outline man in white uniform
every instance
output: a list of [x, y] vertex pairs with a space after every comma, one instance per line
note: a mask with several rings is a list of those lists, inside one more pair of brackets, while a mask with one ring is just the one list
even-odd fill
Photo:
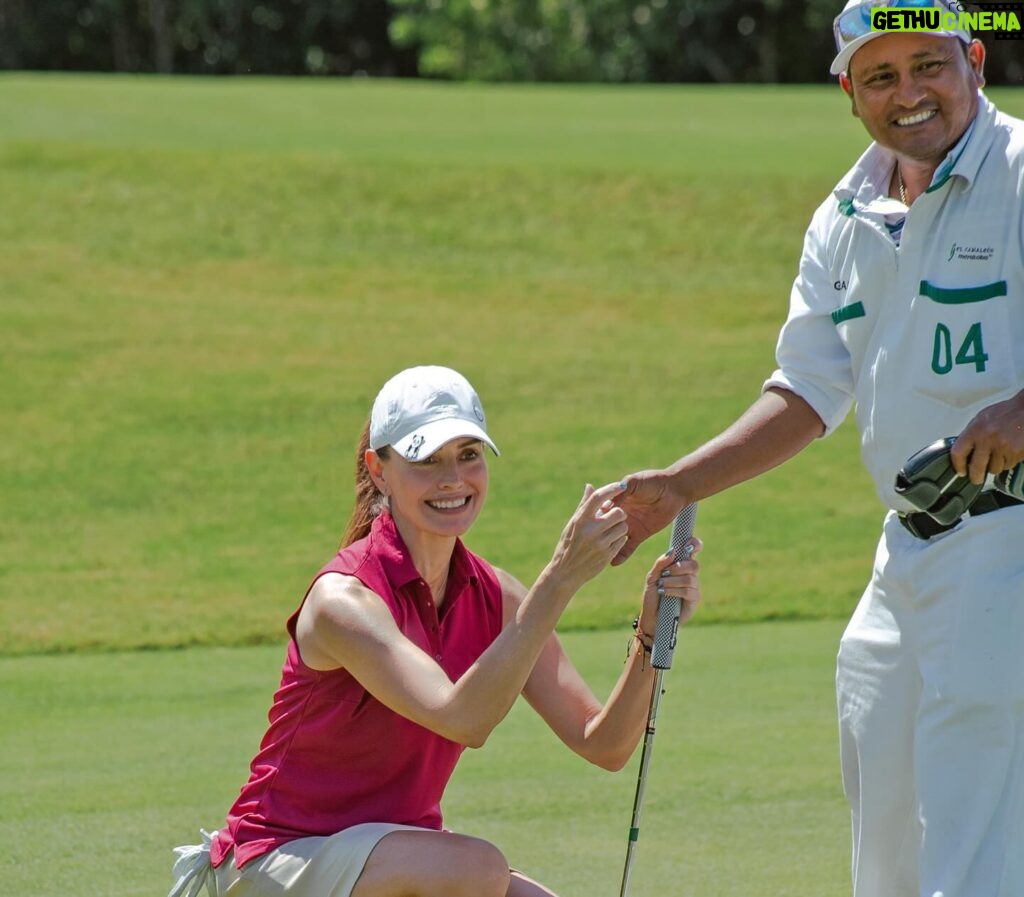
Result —
[[[921, 7], [915, 0], [851, 1], [835, 21], [838, 54], [831, 68], [874, 142], [816, 212], [810, 224], [777, 353], [778, 368], [766, 382], [761, 396], [732, 427], [667, 468], [632, 474], [620, 503], [630, 518], [630, 537], [620, 563], [648, 536], [666, 526], [681, 508], [775, 467], [838, 426], [855, 403], [865, 463], [887, 508], [872, 577], [840, 643], [837, 678], [843, 781], [852, 810], [854, 897], [1024, 897], [1024, 503], [990, 489], [993, 476], [1024, 461], [1024, 123], [999, 113], [983, 94], [984, 47], [963, 31], [886, 33], [870, 31], [871, 6]], [[914, 508], [893, 489], [896, 475], [909, 457], [931, 442], [958, 436], [951, 453], [956, 473], [988, 486], [968, 514], [946, 526]], [[938, 1], [943, 13], [957, 6]]]

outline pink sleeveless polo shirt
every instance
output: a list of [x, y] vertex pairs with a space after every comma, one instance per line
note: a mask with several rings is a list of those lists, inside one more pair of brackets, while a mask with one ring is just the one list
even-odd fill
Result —
[[[312, 671], [301, 660], [294, 640], [298, 609], [286, 622], [290, 638], [280, 684], [269, 713], [270, 724], [252, 764], [250, 777], [227, 816], [227, 825], [214, 836], [211, 853], [212, 864], [219, 867], [233, 847], [239, 867], [291, 840], [311, 836], [326, 836], [362, 822], [386, 822], [441, 829], [440, 800], [464, 746], [439, 736], [386, 708], [344, 670]], [[500, 633], [502, 625], [501, 588], [491, 567], [457, 541], [451, 563], [446, 598], [439, 617], [428, 587], [416, 569], [390, 515], [379, 515], [368, 537], [343, 549], [318, 573], [336, 572], [354, 576], [383, 599], [404, 635], [433, 657], [453, 681], [459, 678]]]

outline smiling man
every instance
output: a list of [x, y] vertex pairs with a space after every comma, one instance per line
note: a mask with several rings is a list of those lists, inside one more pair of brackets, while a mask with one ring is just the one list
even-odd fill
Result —
[[984, 46], [963, 31], [891, 33], [851, 30], [854, 39], [844, 43], [842, 33], [844, 16], [863, 22], [863, 5], [854, 3], [837, 20], [836, 29], [840, 50], [831, 66], [846, 94], [852, 99], [853, 111], [877, 144], [894, 152], [896, 159], [889, 191], [907, 205], [928, 189], [937, 170], [977, 116], [980, 88], [984, 86]]
[[[985, 49], [947, 15], [940, 17], [953, 31], [888, 32], [871, 30], [877, 9], [957, 11], [958, 3], [941, 0], [851, 0], [834, 21], [837, 55], [830, 67], [873, 142], [817, 210], [810, 224], [777, 350], [777, 368], [750, 409], [729, 429], [668, 467], [632, 474], [616, 501], [627, 513], [630, 537], [616, 562], [623, 562], [643, 539], [667, 526], [680, 509], [776, 466], [838, 427], [855, 404], [864, 462], [887, 509], [872, 576], [841, 641], [837, 666], [841, 766], [852, 815], [854, 897], [1022, 897], [1024, 893], [1024, 550], [1024, 501], [996, 488], [995, 477], [1024, 462], [1024, 123], [1000, 113], [983, 94]], [[956, 437], [950, 456], [956, 473], [985, 488], [962, 518], [941, 521], [916, 508], [894, 488], [897, 474], [912, 454], [944, 437]]]

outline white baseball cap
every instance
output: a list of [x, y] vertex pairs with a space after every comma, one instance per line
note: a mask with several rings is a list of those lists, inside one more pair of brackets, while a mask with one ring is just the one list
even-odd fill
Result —
[[376, 398], [371, 412], [369, 446], [375, 450], [389, 445], [408, 461], [425, 460], [450, 440], [469, 436], [485, 443], [499, 456], [499, 451], [486, 432], [486, 419], [477, 393], [463, 376], [450, 368], [438, 366], [419, 366], [403, 370], [385, 383]]
[[[833, 31], [838, 53], [830, 65], [830, 74], [835, 75], [842, 74], [848, 69], [852, 56], [865, 44], [875, 38], [892, 33], [905, 33], [872, 30], [872, 11], [877, 8], [916, 10], [938, 9], [942, 14], [951, 13], [959, 22], [958, 14], [961, 4], [958, 0], [849, 0], [842, 11], [833, 21]], [[942, 36], [957, 37], [969, 45], [972, 39], [968, 30], [963, 28], [948, 29], [944, 27], [936, 31], [908, 32], [931, 34]]]

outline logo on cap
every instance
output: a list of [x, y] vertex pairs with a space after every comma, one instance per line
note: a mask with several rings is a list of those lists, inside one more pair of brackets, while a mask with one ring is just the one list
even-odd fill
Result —
[[425, 441], [425, 437], [418, 433], [413, 435], [410, 448], [406, 456], [408, 460], [417, 460], [419, 452]]

